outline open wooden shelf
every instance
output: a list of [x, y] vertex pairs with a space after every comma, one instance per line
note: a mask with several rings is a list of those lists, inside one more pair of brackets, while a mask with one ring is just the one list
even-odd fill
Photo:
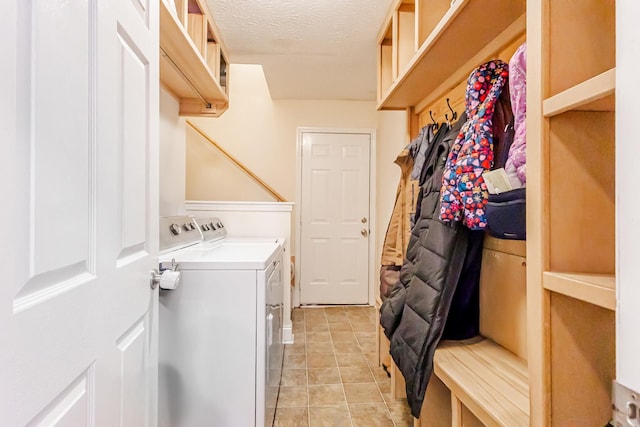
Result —
[[548, 185], [545, 195], [547, 204], [546, 213], [548, 222], [546, 226], [549, 249], [546, 255], [548, 264], [540, 272], [540, 277], [544, 271], [565, 272], [582, 272], [598, 274], [612, 274], [615, 270], [615, 112], [568, 111], [547, 119], [548, 125], [548, 152], [545, 157]]
[[416, 0], [416, 9], [418, 30], [416, 35], [418, 36], [415, 52], [422, 45], [438, 24], [441, 18], [445, 15], [451, 4], [451, 1], [433, 0]]
[[615, 47], [616, 37], [615, 0], [583, 0], [572, 2], [554, 2], [544, 0], [548, 6], [546, 10], [547, 30], [544, 35], [546, 41], [545, 54], [545, 62], [548, 72], [548, 86], [543, 94], [544, 98], [549, 98], [614, 68], [616, 63]]
[[521, 427], [529, 427], [529, 390], [528, 371], [526, 362], [488, 339], [482, 339], [473, 341], [449, 342], [443, 341], [435, 352], [434, 361], [434, 371], [437, 376], [465, 406], [483, 423], [488, 426]]
[[550, 374], [548, 378], [551, 391], [550, 400], [550, 408], [551, 422], [546, 425], [559, 426], [605, 426], [612, 416], [611, 403], [611, 387], [615, 374], [615, 312], [583, 301], [549, 291], [549, 342]]
[[[165, 1], [161, 0], [160, 5], [160, 82], [180, 101], [180, 115], [187, 116], [210, 116], [217, 117], [227, 109], [228, 99], [226, 88], [220, 85], [221, 76], [216, 74], [216, 70], [211, 69], [206, 57], [210, 50], [206, 44], [207, 34], [213, 24], [208, 17], [208, 13], [203, 13], [198, 21], [189, 14], [190, 18], [186, 22], [186, 26], [199, 22], [197, 29], [192, 28], [190, 32], [167, 5]], [[213, 49], [217, 54], [224, 55], [223, 51]], [[193, 33], [197, 30], [201, 33], [201, 38]]]
[[397, 49], [395, 54], [397, 57], [397, 70], [400, 72], [412, 58], [416, 50], [415, 34], [416, 30], [415, 23], [415, 5], [414, 0], [403, 0], [393, 17], [394, 23], [394, 38], [398, 42], [394, 45]]
[[391, 23], [386, 28], [378, 47], [378, 82], [377, 93], [379, 98], [381, 93], [385, 93], [390, 86], [395, 76], [394, 74], [393, 59], [392, 32]]
[[[450, 6], [444, 15], [407, 64], [399, 70], [399, 74], [379, 100], [378, 109], [403, 109], [409, 106], [415, 106], [444, 81], [448, 79], [452, 70], [458, 70], [487, 45], [525, 13], [525, 2], [521, 0], [502, 0], [498, 1], [482, 0], [459, 0]], [[479, 19], [484, 16], [488, 19]]]
[[551, 97], [543, 101], [543, 115], [546, 117], [552, 117], [571, 110], [588, 111], [615, 111], [615, 67]]
[[552, 291], [611, 310], [616, 310], [615, 275], [575, 273], [543, 272], [543, 284], [544, 288]]

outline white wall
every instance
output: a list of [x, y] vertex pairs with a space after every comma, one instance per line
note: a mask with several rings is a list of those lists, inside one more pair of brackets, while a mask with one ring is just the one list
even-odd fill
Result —
[[188, 165], [186, 172], [186, 187], [188, 191], [187, 200], [275, 201], [275, 199], [244, 172], [190, 126], [186, 126], [186, 137], [188, 142], [186, 146], [186, 157]]
[[[374, 101], [305, 100], [272, 100], [260, 65], [233, 64], [230, 68], [230, 107], [219, 119], [195, 118], [189, 119], [226, 150], [289, 201], [295, 200], [296, 182], [296, 127], [378, 128], [378, 116]], [[188, 133], [187, 143], [189, 155], [187, 159], [187, 200], [222, 200], [227, 198], [227, 191], [221, 186], [230, 184], [211, 180], [213, 172], [207, 170], [212, 163], [204, 161], [202, 156], [207, 156], [215, 162], [215, 154], [209, 154], [201, 147], [196, 149], [192, 144], [207, 145], [196, 133]], [[235, 183], [247, 191], [256, 191], [244, 180]]]
[[179, 104], [168, 92], [161, 88], [159, 100], [160, 104], [159, 131], [159, 212], [160, 216], [180, 215], [184, 213], [185, 189], [185, 121], [178, 116]]
[[640, 67], [638, 48], [640, 44], [640, 33], [637, 28], [637, 23], [640, 19], [640, 4], [634, 0], [618, 0], [616, 13], [617, 25], [616, 104], [616, 154], [617, 264], [617, 276], [616, 351], [617, 381], [634, 390], [640, 391], [640, 334], [637, 330], [640, 326], [640, 279], [637, 256], [640, 239], [640, 202], [637, 196], [638, 192], [637, 183], [632, 174], [637, 170], [637, 160], [640, 156], [640, 145], [638, 141], [637, 110], [637, 101], [640, 96], [640, 88], [637, 82], [637, 72]]
[[[260, 65], [232, 64], [230, 71], [230, 107], [220, 118], [191, 118], [190, 121], [258, 176], [288, 201], [295, 202], [296, 186], [297, 127], [355, 128], [372, 128], [377, 130], [376, 189], [376, 258], [372, 261], [378, 264], [382, 243], [393, 205], [400, 172], [399, 167], [393, 163], [399, 151], [409, 142], [406, 132], [406, 115], [404, 111], [378, 112], [374, 101], [312, 100], [272, 100]], [[271, 197], [226, 160], [201, 136], [187, 126], [186, 139], [186, 200], [241, 201], [272, 201]], [[292, 245], [297, 234], [296, 224], [292, 223]], [[378, 275], [371, 277], [377, 290]]]

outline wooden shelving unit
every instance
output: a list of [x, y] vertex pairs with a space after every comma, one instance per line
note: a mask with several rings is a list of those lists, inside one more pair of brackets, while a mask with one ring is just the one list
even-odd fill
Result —
[[527, 177], [527, 252], [528, 256], [527, 285], [530, 319], [529, 325], [532, 425], [605, 425], [611, 417], [611, 385], [615, 372], [615, 106], [615, 0], [585, 0], [578, 2], [566, 2], [527, 0], [528, 74], [537, 77], [528, 87], [527, 100], [528, 127]]
[[381, 58], [380, 69], [391, 68], [393, 78], [391, 84], [382, 86], [378, 95], [378, 109], [402, 109], [408, 106], [415, 106], [441, 83], [449, 78], [451, 72], [460, 68], [501, 34], [505, 30], [510, 29], [514, 36], [524, 31], [524, 20], [517, 21], [525, 12], [523, 0], [501, 0], [499, 5], [489, 0], [458, 0], [454, 2], [439, 0], [418, 0], [417, 6], [413, 0], [397, 0], [392, 6], [382, 29], [378, 36], [378, 44], [381, 46], [389, 42], [388, 29], [392, 29], [391, 46], [396, 54]]
[[204, 0], [160, 0], [160, 81], [180, 102], [180, 116], [202, 116], [219, 117], [228, 107], [228, 85], [227, 54], [214, 22]]
[[[411, 137], [430, 122], [430, 111], [441, 122], [448, 110], [445, 99], [460, 113], [463, 109], [467, 75], [479, 64], [494, 57], [507, 61], [527, 36], [527, 243], [486, 239], [484, 247], [480, 288], [480, 329], [483, 339], [478, 342], [443, 343], [435, 353], [434, 370], [420, 418], [414, 424], [420, 427], [500, 425], [505, 426], [604, 426], [611, 417], [611, 385], [615, 372], [615, 207], [615, 0], [582, 0], [578, 2], [518, 0], [395, 0], [378, 35], [379, 109], [407, 109]], [[407, 61], [405, 53], [413, 49], [413, 54]], [[413, 27], [408, 22], [411, 16], [416, 20]]]
[[[526, 23], [525, 0], [456, 0], [397, 0], [392, 5], [378, 36], [378, 109], [408, 109], [411, 135], [416, 135], [420, 128], [430, 123], [430, 110], [441, 123], [448, 110], [446, 98], [459, 114], [463, 111], [466, 82], [470, 72], [481, 63], [493, 58], [508, 60], [525, 38]], [[415, 420], [415, 427], [468, 426], [528, 426], [530, 412], [527, 337], [526, 244], [522, 242], [498, 240], [489, 237], [485, 240], [480, 285], [480, 338], [469, 342], [443, 343], [436, 351], [434, 359], [434, 373], [429, 384], [420, 419]], [[392, 377], [401, 376], [391, 363]], [[396, 384], [397, 398], [403, 394]], [[387, 344], [380, 338], [382, 352]]]

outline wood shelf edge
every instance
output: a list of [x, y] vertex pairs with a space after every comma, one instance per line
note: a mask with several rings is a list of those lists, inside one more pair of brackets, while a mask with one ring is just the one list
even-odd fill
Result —
[[543, 287], [548, 290], [557, 293], [614, 311], [616, 310], [616, 300], [615, 279], [615, 275], [574, 273], [548, 272], [543, 272]]
[[[546, 117], [552, 117], [568, 111], [580, 109], [582, 107], [611, 95], [615, 94], [615, 67], [607, 71], [589, 79], [555, 95], [548, 98], [543, 101], [543, 115]], [[608, 106], [605, 111], [609, 111]]]
[[526, 258], [526, 240], [513, 240], [501, 239], [486, 235], [485, 238], [483, 248], [512, 255], [521, 257]]

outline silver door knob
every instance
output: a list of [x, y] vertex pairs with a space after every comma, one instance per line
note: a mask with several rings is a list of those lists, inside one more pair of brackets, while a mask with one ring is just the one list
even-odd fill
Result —
[[361, 231], [361, 235], [366, 237], [368, 234], [368, 230], [366, 229], [362, 229]]
[[156, 288], [159, 284], [161, 279], [161, 275], [156, 269], [150, 271], [150, 286], [152, 290], [155, 290]]

